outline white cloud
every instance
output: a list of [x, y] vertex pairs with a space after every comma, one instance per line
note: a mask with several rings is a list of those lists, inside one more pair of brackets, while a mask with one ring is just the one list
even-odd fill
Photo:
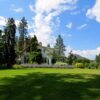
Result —
[[88, 24], [83, 24], [81, 25], [76, 29], [80, 30], [86, 27], [87, 25]]
[[5, 26], [6, 24], [6, 18], [2, 16], [0, 16], [0, 26]]
[[15, 20], [15, 23], [17, 27], [18, 27], [18, 26], [20, 22], [19, 20]]
[[[2, 16], [0, 16], [0, 26], [3, 26], [1, 27], [6, 26], [7, 20], [8, 19]], [[15, 20], [16, 27], [17, 26], [18, 26], [20, 21], [19, 20]]]
[[[7, 20], [8, 19], [2, 16], [0, 16], [0, 27], [6, 26]], [[34, 24], [29, 22], [28, 23], [28, 29], [33, 29], [34, 28]], [[18, 26], [20, 22], [20, 20], [15, 20], [15, 23], [17, 27], [18, 27]]]
[[24, 9], [20, 7], [15, 7], [17, 6], [13, 4], [9, 5], [12, 7], [9, 9], [15, 12], [19, 13], [24, 11]]
[[73, 24], [72, 23], [72, 22], [69, 23], [65, 26], [70, 29], [71, 29]]
[[13, 8], [13, 11], [17, 12], [17, 13], [25, 11], [22, 9], [24, 8]]
[[81, 13], [81, 11], [75, 11], [70, 13], [72, 14], [70, 15], [77, 15]]
[[70, 52], [70, 51], [74, 50], [69, 46], [68, 46], [64, 49], [66, 49], [65, 54], [67, 56], [68, 58], [68, 56]]
[[96, 0], [96, 1], [95, 5], [91, 8], [87, 10], [86, 16], [91, 19], [94, 19], [98, 22], [100, 22], [100, 0]]
[[71, 37], [72, 37], [72, 34], [69, 34], [66, 36]]
[[29, 5], [29, 9], [33, 12], [35, 12], [34, 6], [31, 4]]
[[56, 26], [59, 27], [61, 22], [59, 17], [56, 18], [56, 24], [57, 22]]
[[66, 55], [68, 55], [68, 53], [72, 50], [73, 53], [76, 54], [80, 55], [81, 56], [89, 59], [94, 60], [96, 55], [100, 54], [100, 47], [95, 48], [97, 49], [89, 50], [76, 50], [72, 49], [69, 45], [67, 48], [66, 46]]
[[66, 50], [69, 54], [70, 51], [72, 51], [72, 49], [69, 45], [68, 47], [67, 45]]
[[[54, 41], [55, 37], [52, 35], [53, 31], [53, 27], [52, 25], [53, 21], [52, 21], [54, 17], [56, 17], [62, 12], [66, 10], [70, 10], [75, 9], [75, 5], [73, 4], [76, 4], [77, 0], [49, 0], [51, 1], [47, 0], [37, 0], [35, 5], [34, 8], [31, 6], [31, 10], [34, 10], [35, 12], [36, 16], [35, 14], [34, 21], [34, 29], [35, 27], [33, 34], [36, 34], [39, 41], [42, 42], [43, 45], [47, 45], [49, 43], [53, 44], [55, 40]], [[60, 23], [59, 19], [58, 18], [58, 23]], [[57, 24], [56, 22], [55, 25]]]
[[[45, 11], [46, 13], [50, 12], [54, 9], [55, 10], [60, 10], [68, 9], [72, 9], [73, 6], [72, 6], [66, 5], [68, 6], [64, 5], [66, 6], [60, 4], [74, 4], [78, 1], [76, 0], [49, 0], [51, 1], [47, 0], [44, 0], [40, 1], [42, 0], [37, 0], [36, 7], [35, 5], [37, 12], [40, 12], [41, 13]], [[61, 8], [62, 8], [63, 9], [61, 9]]]
[[100, 54], [100, 47], [97, 48], [93, 50], [74, 50], [73, 53], [78, 54], [82, 56], [90, 59], [94, 59], [96, 55]]
[[70, 34], [64, 33], [59, 34], [63, 37], [69, 38], [72, 37], [72, 34], [68, 33]]

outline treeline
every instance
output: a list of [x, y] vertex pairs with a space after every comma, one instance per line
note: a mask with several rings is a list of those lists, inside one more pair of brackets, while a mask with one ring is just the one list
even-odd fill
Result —
[[[26, 56], [27, 56], [26, 61], [29, 63], [33, 63], [35, 62], [41, 64], [39, 63], [43, 63], [44, 59], [45, 58], [42, 58], [41, 50], [38, 48], [39, 44], [39, 43], [36, 36], [34, 34], [34, 37], [30, 37], [28, 34], [28, 24], [24, 16], [20, 21], [18, 26], [17, 28], [15, 22], [14, 18], [8, 18], [8, 19], [5, 26], [4, 25], [4, 29], [0, 30], [0, 68], [12, 68], [12, 65], [16, 64], [14, 63], [20, 64], [21, 62], [21, 56], [22, 54]], [[56, 43], [54, 48], [58, 50], [57, 51], [56, 54], [54, 53], [55, 55], [59, 55], [60, 56], [64, 55], [65, 47], [63, 43], [63, 40], [61, 36], [59, 35], [57, 39], [56, 38]], [[18, 30], [17, 36], [16, 34], [16, 30]], [[50, 47], [49, 43], [47, 47], [49, 47], [50, 49]], [[55, 62], [54, 60], [53, 58], [53, 62]], [[25, 58], [24, 59], [25, 61]]]
[[[40, 44], [35, 34], [34, 37], [30, 37], [28, 34], [28, 24], [24, 16], [20, 21], [18, 26], [17, 28], [15, 22], [14, 18], [8, 18], [7, 23], [6, 21], [6, 26], [1, 30], [0, 31], [0, 68], [13, 68], [11, 67], [15, 64], [20, 64], [22, 61], [21, 56], [23, 55], [26, 62], [30, 64], [37, 63], [39, 64], [44, 63], [48, 63], [47, 59], [42, 57], [41, 49], [39, 48]], [[63, 37], [62, 39], [61, 35], [58, 35], [56, 42], [53, 49], [51, 50], [55, 50], [47, 55], [52, 56], [52, 63], [61, 64], [61, 65], [64, 64], [72, 65], [79, 68], [99, 68], [100, 64], [100, 54], [95, 57], [97, 58], [93, 61], [85, 58], [81, 59], [76, 57], [72, 52], [70, 52], [68, 57], [65, 57], [64, 51], [65, 53], [65, 46], [63, 42]], [[50, 44], [48, 44], [47, 46], [48, 50], [50, 48]], [[16, 30], [18, 30], [17, 36], [16, 34]], [[63, 62], [65, 63], [62, 63]]]
[[7, 22], [5, 28], [4, 26], [4, 30], [0, 30], [0, 67], [3, 66], [7, 66], [7, 68], [10, 68], [15, 62], [16, 54], [15, 47], [16, 43], [15, 39], [16, 35], [16, 27], [15, 22], [13, 18], [9, 18]]
[[98, 56], [97, 54], [95, 60], [91, 60], [83, 57], [81, 58], [77, 58], [75, 54], [72, 53], [72, 50], [69, 54], [69, 56], [67, 58], [67, 63], [70, 65], [72, 65], [77, 68], [85, 68], [92, 69], [96, 69], [100, 68], [100, 53]]
[[[38, 42], [36, 36], [35, 36], [32, 38], [28, 37], [28, 33], [27, 28], [28, 30], [28, 25], [26, 20], [24, 16], [20, 21], [20, 22], [18, 26], [19, 27], [16, 27], [15, 22], [16, 21], [12, 18], [8, 18], [6, 25], [3, 30], [0, 30], [0, 68], [4, 67], [9, 68], [11, 68], [13, 64], [17, 63], [18, 59], [18, 58], [24, 50], [24, 49], [28, 48], [27, 50], [30, 52], [34, 51], [34, 52], [38, 51], [37, 46], [38, 46]], [[16, 32], [17, 28], [18, 30], [19, 35], [16, 36]]]

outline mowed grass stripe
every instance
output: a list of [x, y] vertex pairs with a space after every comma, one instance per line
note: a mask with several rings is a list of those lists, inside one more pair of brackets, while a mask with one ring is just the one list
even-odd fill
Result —
[[0, 70], [0, 100], [100, 100], [100, 70], [88, 69], [68, 69], [50, 68], [34, 68], [30, 69], [25, 69], [7, 70]]

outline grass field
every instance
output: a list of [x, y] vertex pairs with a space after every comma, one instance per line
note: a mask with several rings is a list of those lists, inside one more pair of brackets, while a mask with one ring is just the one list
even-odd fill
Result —
[[0, 100], [100, 100], [100, 70], [86, 69], [65, 69], [47, 68], [35, 68], [31, 69], [26, 69], [8, 70], [0, 70]]

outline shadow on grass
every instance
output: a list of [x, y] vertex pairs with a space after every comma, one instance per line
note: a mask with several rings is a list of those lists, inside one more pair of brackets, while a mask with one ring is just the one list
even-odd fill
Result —
[[94, 75], [95, 76], [89, 75], [93, 77], [94, 78], [85, 78], [84, 75], [78, 75], [80, 74], [75, 75], [67, 74], [66, 75], [60, 74], [50, 74], [36, 73], [32, 73], [25, 76], [17, 76], [14, 78], [5, 78], [0, 81], [2, 81], [6, 84], [0, 84], [0, 100], [100, 100], [100, 76]]

